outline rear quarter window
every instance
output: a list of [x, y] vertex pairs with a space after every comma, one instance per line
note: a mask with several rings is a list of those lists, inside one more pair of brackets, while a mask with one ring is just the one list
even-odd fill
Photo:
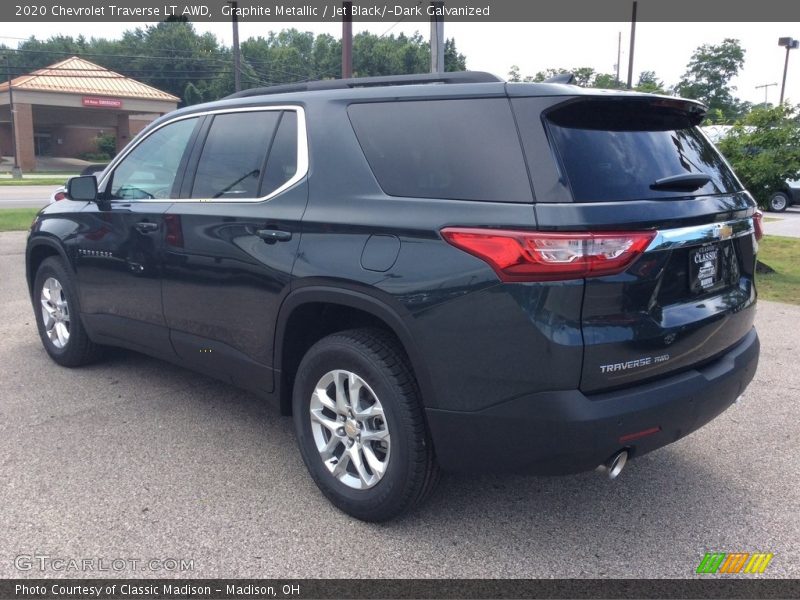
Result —
[[[575, 202], [592, 202], [661, 199], [680, 197], [733, 193], [741, 190], [740, 184], [716, 149], [696, 127], [697, 116], [675, 109], [681, 104], [649, 100], [584, 100], [567, 103], [547, 112], [544, 116], [530, 114], [532, 109], [524, 98], [513, 101], [520, 120], [521, 135], [525, 138], [533, 120], [544, 119], [545, 128]], [[664, 178], [702, 173], [709, 177], [708, 183], [692, 190], [653, 189], [653, 183]]]
[[508, 202], [532, 202], [532, 194], [518, 135], [507, 99], [462, 99], [351, 104], [348, 113], [359, 143], [380, 186], [387, 194], [395, 196]]

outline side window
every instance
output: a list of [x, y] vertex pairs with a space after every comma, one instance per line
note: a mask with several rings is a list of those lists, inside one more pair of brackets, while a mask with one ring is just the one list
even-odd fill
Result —
[[196, 117], [177, 121], [160, 128], [142, 141], [121, 161], [113, 172], [110, 188], [110, 199], [140, 200], [145, 199], [166, 199], [172, 197], [172, 190], [179, 167], [194, 128], [197, 123]]
[[382, 102], [349, 105], [348, 112], [357, 137], [369, 164], [380, 186], [388, 195], [414, 197], [507, 202], [532, 202], [532, 193], [516, 127], [507, 98]]
[[293, 111], [285, 111], [282, 116], [273, 142], [271, 147], [259, 196], [266, 196], [279, 188], [293, 177], [297, 170], [297, 142], [298, 138], [297, 127], [297, 114]]
[[279, 122], [281, 118], [281, 111], [248, 111], [216, 115], [208, 132], [198, 164], [191, 195], [192, 198], [205, 199], [223, 198], [228, 199], [246, 199], [258, 197], [260, 187], [266, 167], [265, 162]]

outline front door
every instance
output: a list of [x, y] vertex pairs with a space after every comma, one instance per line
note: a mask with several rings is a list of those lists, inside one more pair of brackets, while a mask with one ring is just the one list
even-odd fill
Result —
[[107, 338], [122, 345], [158, 354], [172, 355], [165, 323], [161, 295], [161, 262], [166, 231], [164, 215], [178, 192], [182, 171], [199, 119], [190, 118], [176, 121], [157, 129], [142, 140], [117, 163], [101, 183], [100, 201], [88, 204], [79, 215], [80, 225], [76, 233], [76, 268], [81, 296], [81, 308], [92, 331], [100, 338]]

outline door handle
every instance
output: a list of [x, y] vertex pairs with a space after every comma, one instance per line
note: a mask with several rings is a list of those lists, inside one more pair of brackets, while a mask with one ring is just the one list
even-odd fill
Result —
[[272, 243], [279, 241], [289, 241], [292, 237], [292, 233], [287, 231], [272, 229], [258, 229], [255, 233], [267, 242]]
[[136, 223], [135, 227], [139, 232], [144, 233], [148, 233], [153, 232], [158, 230], [158, 224], [151, 222], [144, 221]]

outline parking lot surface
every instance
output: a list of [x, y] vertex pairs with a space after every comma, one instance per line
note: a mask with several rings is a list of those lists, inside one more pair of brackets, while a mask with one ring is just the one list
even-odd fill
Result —
[[[195, 373], [130, 352], [112, 351], [103, 363], [73, 371], [51, 363], [39, 341], [23, 275], [25, 233], [0, 234], [0, 301], [4, 308], [0, 336], [0, 577], [82, 576], [301, 577], [692, 577], [705, 552], [771, 552], [775, 555], [764, 576], [800, 578], [800, 382], [798, 330], [800, 307], [761, 301], [756, 319], [763, 346], [759, 371], [743, 399], [708, 426], [673, 445], [632, 461], [618, 479], [612, 482], [595, 473], [553, 478], [522, 476], [445, 476], [430, 502], [401, 521], [380, 525], [361, 523], [337, 511], [318, 493], [297, 452], [291, 423], [255, 397]], [[22, 571], [17, 557], [38, 555], [68, 559], [140, 560], [191, 559], [193, 570], [187, 572], [139, 571], [127, 566], [120, 571], [39, 570], [39, 562]]]

